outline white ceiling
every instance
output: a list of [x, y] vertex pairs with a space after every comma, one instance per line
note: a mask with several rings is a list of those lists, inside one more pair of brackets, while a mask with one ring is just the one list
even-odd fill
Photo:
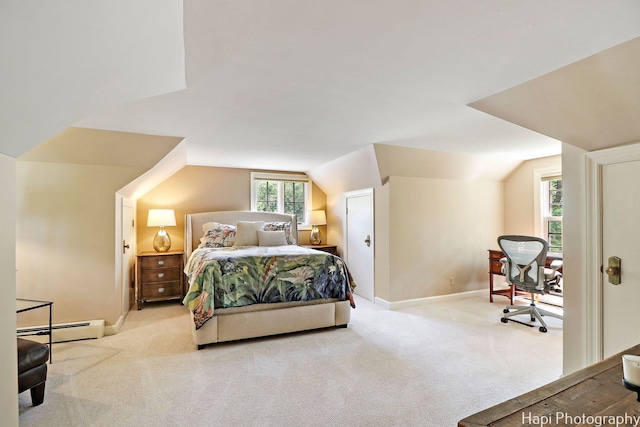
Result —
[[184, 46], [186, 70], [186, 90], [95, 110], [75, 126], [150, 134], [186, 137], [188, 164], [305, 171], [374, 143], [524, 159], [560, 154], [559, 141], [473, 109], [468, 104], [520, 84], [631, 39], [640, 36], [640, 3], [636, 0], [603, 1], [599, 0], [482, 0], [184, 0]]
[[13, 157], [18, 157], [58, 134], [101, 107], [123, 103], [185, 88], [182, 0], [62, 0], [1, 0], [0, 5], [0, 133], [0, 153]]
[[547, 74], [470, 104], [475, 108], [546, 135], [552, 135], [556, 138], [589, 151], [612, 147], [640, 141], [640, 38], [636, 38]]

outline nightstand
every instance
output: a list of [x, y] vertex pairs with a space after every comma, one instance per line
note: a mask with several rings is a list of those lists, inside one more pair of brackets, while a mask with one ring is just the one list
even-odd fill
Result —
[[314, 249], [326, 252], [336, 256], [338, 255], [337, 250], [337, 246], [335, 245], [331, 245], [322, 244], [318, 245], [302, 245], [303, 247], [308, 248]]
[[137, 255], [136, 266], [136, 275], [135, 298], [137, 305], [137, 309], [140, 310], [143, 302], [160, 301], [171, 300], [176, 299], [181, 300], [184, 296], [183, 252], [179, 251], [159, 252], [143, 252]]

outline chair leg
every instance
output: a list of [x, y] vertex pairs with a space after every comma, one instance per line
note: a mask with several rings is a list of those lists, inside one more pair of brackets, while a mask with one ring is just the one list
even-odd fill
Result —
[[552, 312], [544, 309], [539, 308], [537, 309], [540, 314], [544, 316], [554, 317], [559, 319], [563, 319], [563, 315]]
[[33, 406], [37, 406], [43, 403], [44, 399], [45, 390], [45, 386], [46, 382], [43, 382], [31, 388], [30, 391]]
[[531, 312], [532, 320], [534, 317], [540, 322], [541, 326], [541, 332], [543, 327], [546, 331], [547, 326], [546, 321], [545, 323], [542, 317], [542, 316], [536, 308], [537, 307], [533, 306]]

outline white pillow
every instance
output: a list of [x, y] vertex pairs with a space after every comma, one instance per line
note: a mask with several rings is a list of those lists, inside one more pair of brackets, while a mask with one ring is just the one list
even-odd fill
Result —
[[258, 246], [258, 230], [262, 230], [264, 226], [264, 221], [239, 221], [235, 223], [236, 227], [236, 234], [234, 244], [234, 246]]
[[292, 227], [291, 221], [286, 222], [266, 222], [264, 226], [264, 231], [274, 231], [283, 230], [288, 243], [289, 244], [295, 245], [297, 241], [297, 237], [292, 235], [291, 231]]
[[259, 246], [284, 246], [288, 244], [286, 237], [285, 231], [266, 231], [260, 230], [257, 231]]

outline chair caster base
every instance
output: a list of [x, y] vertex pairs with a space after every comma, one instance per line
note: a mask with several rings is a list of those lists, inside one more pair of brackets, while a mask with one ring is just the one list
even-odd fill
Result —
[[509, 313], [509, 309], [505, 308], [504, 310], [503, 308], [503, 313]]
[[539, 326], [539, 331], [545, 333], [547, 332], [547, 328], [543, 326], [541, 326], [540, 328]]
[[502, 323], [508, 323], [508, 319], [504, 317], [502, 317], [501, 320]]

